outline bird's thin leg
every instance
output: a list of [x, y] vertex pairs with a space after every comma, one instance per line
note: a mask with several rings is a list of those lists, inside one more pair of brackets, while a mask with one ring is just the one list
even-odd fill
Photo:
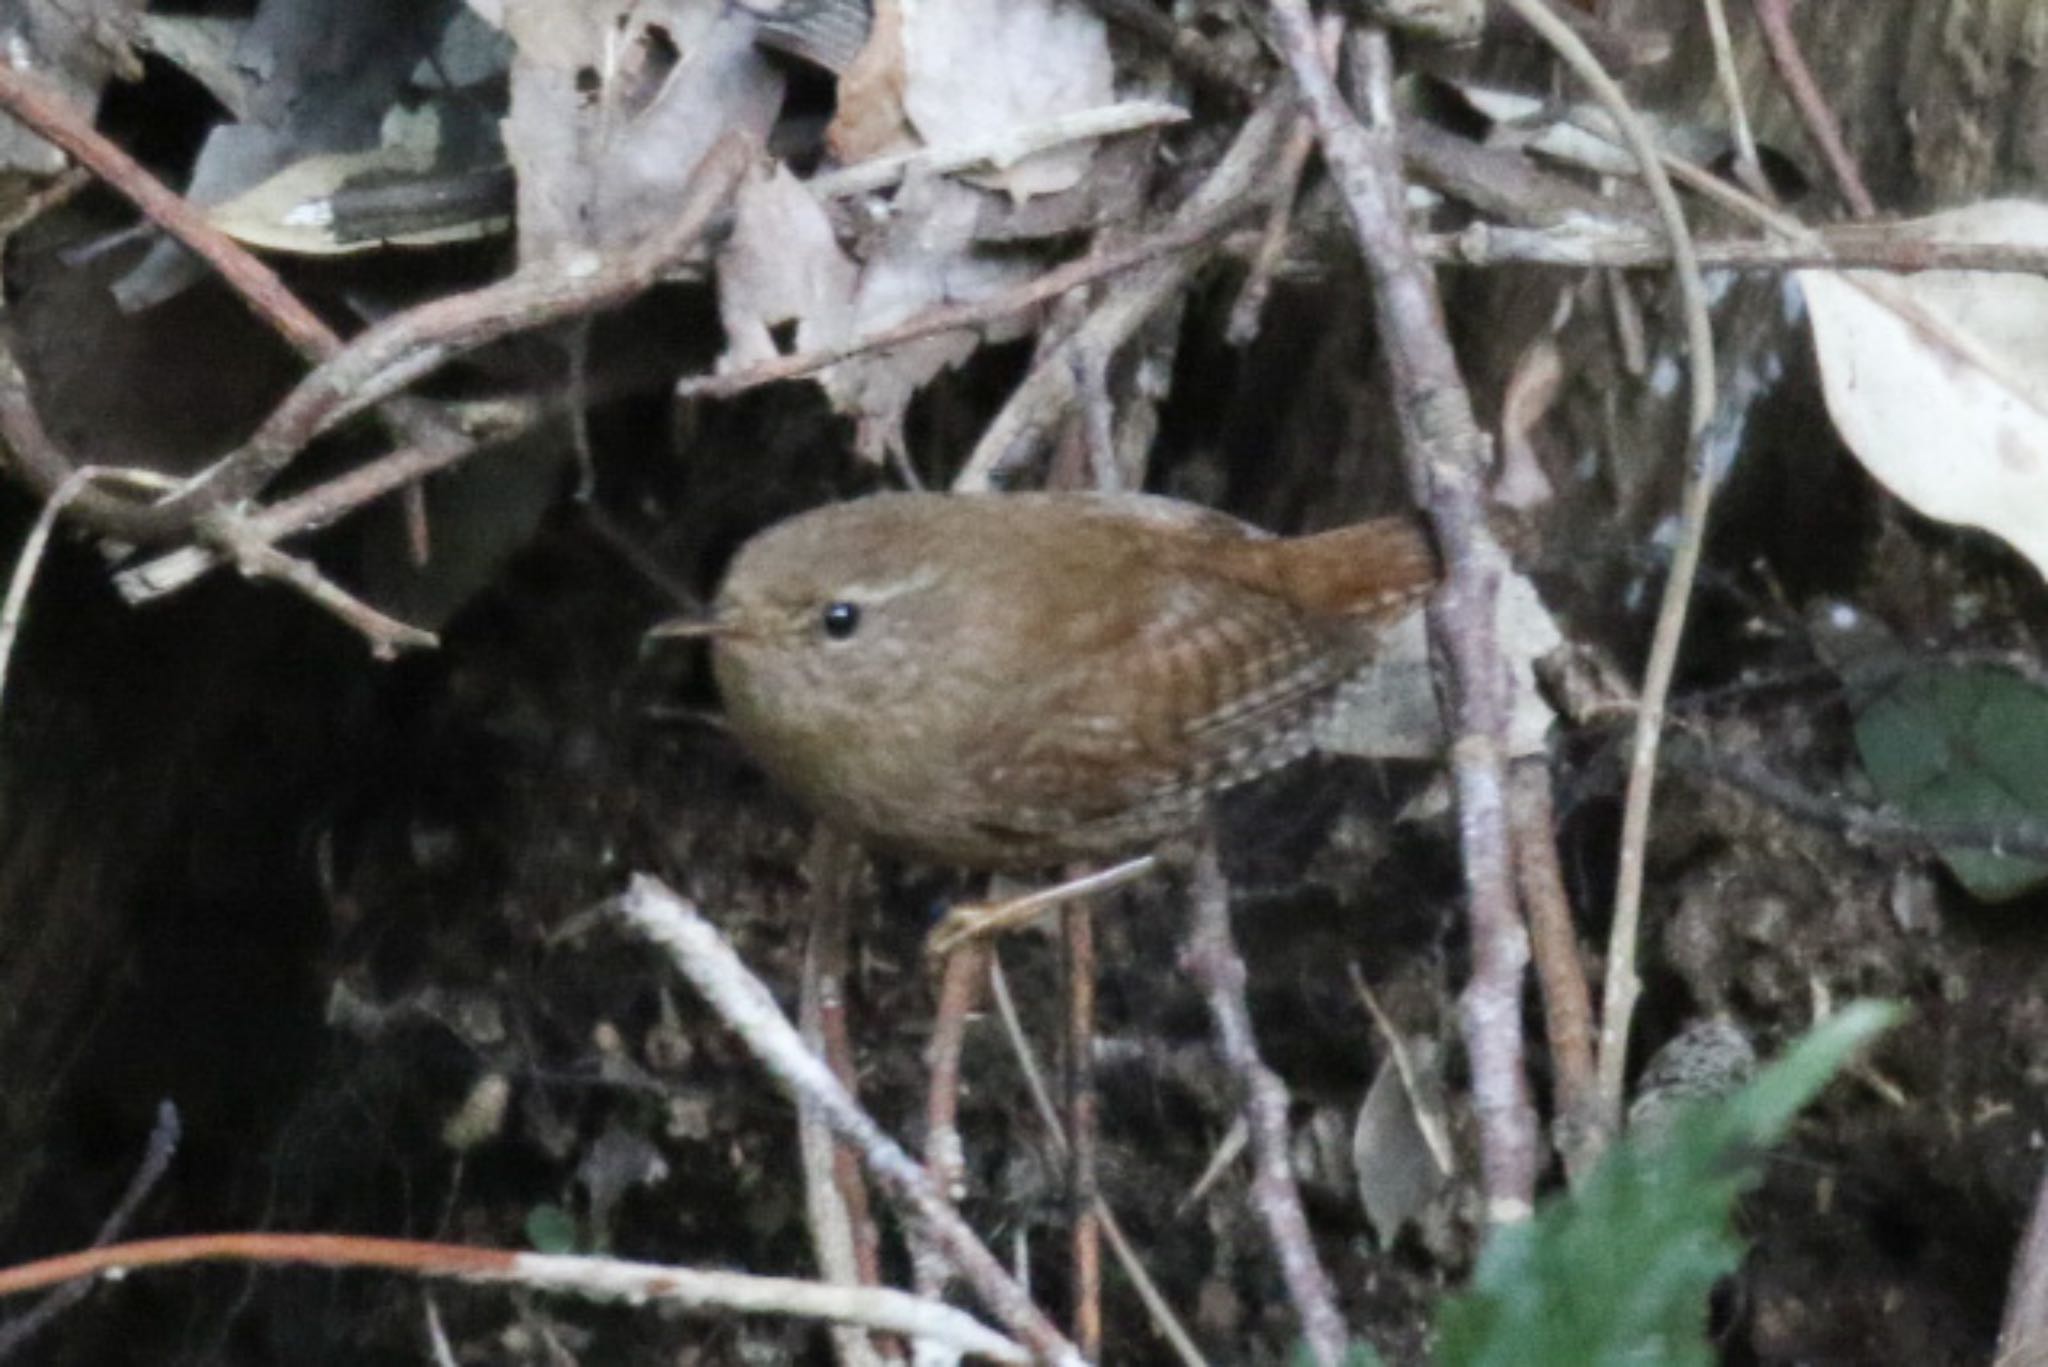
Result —
[[1012, 898], [989, 902], [963, 904], [952, 908], [928, 938], [927, 949], [933, 956], [943, 956], [971, 939], [980, 939], [1014, 930], [1066, 902], [1080, 897], [1091, 896], [1127, 884], [1153, 871], [1159, 863], [1156, 855], [1148, 854], [1094, 872]]

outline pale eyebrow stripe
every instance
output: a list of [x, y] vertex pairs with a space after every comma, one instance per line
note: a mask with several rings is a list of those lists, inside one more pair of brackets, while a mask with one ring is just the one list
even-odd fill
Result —
[[842, 598], [866, 605], [882, 604], [908, 593], [919, 591], [931, 587], [944, 577], [943, 572], [933, 566], [926, 566], [911, 574], [898, 579], [880, 582], [863, 582], [846, 585], [838, 594]]

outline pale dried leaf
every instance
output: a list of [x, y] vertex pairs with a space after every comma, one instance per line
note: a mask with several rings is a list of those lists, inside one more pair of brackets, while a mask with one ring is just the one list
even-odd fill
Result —
[[[997, 294], [1031, 277], [1035, 266], [1026, 260], [973, 252], [972, 241], [979, 208], [979, 191], [934, 177], [905, 185], [886, 241], [863, 269], [855, 306], [854, 337], [872, 334], [936, 305], [969, 303]], [[966, 360], [984, 340], [1007, 340], [1029, 327], [1021, 318], [979, 329], [946, 332], [831, 368], [820, 377], [836, 409], [857, 419], [857, 449], [871, 461], [902, 453], [902, 423], [912, 397], [935, 375]]]
[[[911, 122], [926, 143], [938, 146], [995, 142], [1014, 130], [1115, 101], [1114, 74], [1105, 24], [1095, 13], [1073, 0], [902, 0], [906, 81], [904, 101]], [[1072, 188], [1086, 173], [1093, 150], [1090, 145], [1074, 145], [1031, 154], [976, 181], [1021, 199]]]
[[1562, 351], [1551, 333], [1537, 338], [1518, 358], [1503, 397], [1499, 437], [1500, 459], [1492, 490], [1493, 501], [1510, 508], [1526, 510], [1548, 502], [1554, 492], [1534, 448], [1531, 435], [1553, 407], [1562, 389], [1564, 366]]
[[426, 245], [472, 239], [503, 228], [503, 217], [439, 223], [427, 229], [375, 237], [342, 238], [336, 234], [331, 198], [352, 184], [427, 175], [443, 157], [443, 139], [437, 105], [427, 104], [414, 111], [396, 107], [384, 122], [384, 143], [364, 152], [319, 154], [297, 160], [253, 187], [208, 211], [209, 221], [241, 242], [271, 250], [310, 255], [352, 254], [393, 245]]
[[[1922, 514], [1989, 532], [2011, 544], [2043, 574], [2048, 574], [2048, 281], [2033, 275], [1978, 272], [1929, 272], [1905, 277], [1809, 270], [1797, 274], [1809, 308], [1828, 410], [1844, 441], [1877, 480]], [[2048, 205], [1997, 200], [1898, 227], [1932, 241], [1963, 239], [2048, 246]]]
[[775, 357], [780, 351], [772, 331], [794, 324], [794, 349], [808, 351], [839, 344], [852, 334], [859, 267], [840, 250], [825, 210], [805, 186], [779, 163], [773, 170], [752, 175], [736, 196], [733, 231], [717, 260], [718, 297], [728, 347], [718, 362], [721, 372]]
[[[1334, 709], [1317, 730], [1317, 743], [1324, 751], [1375, 759], [1435, 759], [1448, 743], [1431, 670], [1423, 615], [1417, 612], [1387, 631], [1374, 662], [1342, 688]], [[1501, 653], [1510, 670], [1515, 690], [1508, 731], [1510, 757], [1543, 754], [1555, 714], [1537, 686], [1536, 663], [1562, 646], [1563, 637], [1532, 583], [1503, 565], [1496, 619]]]
[[[1389, 1247], [1402, 1228], [1426, 1207], [1448, 1180], [1428, 1139], [1421, 1109], [1430, 1099], [1412, 1097], [1390, 1052], [1382, 1061], [1358, 1113], [1351, 1140], [1351, 1162], [1361, 1202], [1380, 1248]], [[1433, 1041], [1417, 1035], [1406, 1046], [1419, 1091], [1440, 1090], [1440, 1051]]]
[[754, 44], [755, 18], [711, 0], [618, 0], [594, 5], [582, 0], [503, 0], [503, 27], [517, 49], [512, 68], [510, 112], [503, 125], [505, 145], [518, 177], [517, 222], [522, 263], [578, 251], [635, 244], [672, 219], [696, 167], [712, 146], [729, 131], [744, 132], [762, 146], [782, 103], [783, 77]]

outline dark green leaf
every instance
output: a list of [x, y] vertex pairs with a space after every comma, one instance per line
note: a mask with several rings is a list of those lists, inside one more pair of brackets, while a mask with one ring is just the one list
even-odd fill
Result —
[[1713, 1361], [1705, 1336], [1708, 1295], [1716, 1281], [1736, 1267], [1742, 1252], [1728, 1225], [1733, 1202], [1753, 1174], [1752, 1152], [1774, 1139], [1855, 1049], [1897, 1018], [1896, 1007], [1857, 1002], [1825, 1022], [1747, 1086], [1723, 1102], [1695, 1104], [1657, 1139], [1619, 1143], [1576, 1195], [1550, 1202], [1531, 1221], [1496, 1232], [1482, 1257], [1471, 1289], [1446, 1305], [1439, 1322], [1438, 1361], [1450, 1367], [1620, 1367], [1624, 1364], [1684, 1367]]
[[537, 1252], [548, 1254], [568, 1254], [578, 1251], [578, 1234], [574, 1215], [554, 1203], [540, 1203], [531, 1208], [524, 1222], [524, 1231], [529, 1244]]
[[[1907, 815], [1931, 823], [1963, 823], [1991, 827], [2029, 823], [2048, 827], [2048, 691], [1998, 667], [1928, 667], [1910, 668], [1873, 697], [1856, 716], [1855, 735], [1863, 765], [1884, 800]], [[2048, 864], [1979, 850], [1948, 849], [1942, 858], [1973, 896], [1989, 901], [2005, 900], [2048, 883]]]

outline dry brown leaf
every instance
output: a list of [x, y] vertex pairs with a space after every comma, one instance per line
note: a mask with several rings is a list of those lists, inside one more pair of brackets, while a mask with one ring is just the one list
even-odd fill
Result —
[[905, 69], [901, 0], [876, 0], [868, 41], [838, 83], [837, 109], [826, 134], [827, 147], [842, 166], [909, 149], [917, 144], [904, 110]]
[[1537, 338], [1518, 358], [1504, 394], [1500, 424], [1500, 460], [1492, 491], [1494, 501], [1509, 508], [1530, 509], [1548, 501], [1554, 492], [1533, 447], [1532, 434], [1556, 402], [1564, 376], [1563, 356], [1552, 333]]

